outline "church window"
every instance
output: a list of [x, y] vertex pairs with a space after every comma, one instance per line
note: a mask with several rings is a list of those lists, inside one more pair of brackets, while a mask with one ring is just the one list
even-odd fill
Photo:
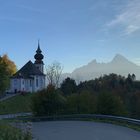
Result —
[[17, 83], [17, 79], [14, 80], [14, 85], [18, 84]]
[[30, 79], [30, 86], [32, 86], [32, 81]]
[[36, 79], [36, 87], [38, 87], [38, 79]]

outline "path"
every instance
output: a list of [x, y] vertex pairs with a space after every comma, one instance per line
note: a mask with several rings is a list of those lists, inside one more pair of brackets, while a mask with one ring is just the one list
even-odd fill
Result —
[[10, 93], [12, 94], [6, 94], [4, 97], [0, 98], [0, 101], [3, 101], [13, 97], [18, 95], [20, 94], [14, 94]]
[[140, 132], [124, 127], [110, 124], [102, 123], [91, 122], [85, 121], [51, 121], [49, 122], [35, 122], [32, 127], [33, 135], [34, 137], [35, 135], [36, 139], [43, 140], [140, 140]]
[[20, 113], [12, 114], [8, 114], [0, 115], [0, 120], [8, 118], [15, 118], [21, 116], [32, 116], [32, 113], [28, 112], [29, 113], [24, 112], [26, 113]]

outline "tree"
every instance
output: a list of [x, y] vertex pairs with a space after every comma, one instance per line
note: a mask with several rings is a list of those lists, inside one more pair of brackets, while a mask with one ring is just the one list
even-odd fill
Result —
[[68, 77], [68, 78], [65, 79], [62, 83], [60, 87], [60, 89], [63, 93], [65, 95], [69, 95], [75, 92], [76, 92], [76, 88], [77, 88], [75, 80]]
[[78, 97], [78, 101], [79, 107], [78, 109], [79, 113], [86, 114], [92, 114], [96, 112], [97, 107], [97, 103], [95, 95], [88, 92], [88, 91], [84, 91], [80, 93]]
[[3, 62], [7, 65], [7, 70], [9, 75], [12, 76], [17, 70], [17, 68], [15, 64], [12, 60], [10, 60], [7, 54], [3, 55], [2, 58]]
[[14, 62], [9, 59], [7, 55], [2, 55], [4, 56], [0, 57], [0, 94], [3, 94], [6, 89], [7, 89], [9, 85], [10, 79], [9, 77], [16, 72], [16, 66]]
[[140, 92], [138, 91], [135, 93], [133, 93], [130, 99], [130, 111], [131, 117], [134, 117], [140, 119], [140, 108], [139, 110], [140, 104]]
[[32, 104], [31, 106], [33, 114], [37, 116], [52, 115], [57, 115], [62, 114], [64, 113], [64, 109], [66, 100], [63, 96], [58, 93], [54, 86], [50, 85], [46, 88], [48, 89], [45, 89], [36, 93], [33, 97], [32, 100]]
[[52, 63], [53, 64], [47, 66], [46, 71], [46, 76], [48, 80], [49, 84], [49, 85], [53, 85], [57, 88], [58, 88], [60, 80], [60, 79], [62, 72], [63, 69], [60, 63], [59, 62], [56, 62]]
[[99, 114], [112, 115], [124, 115], [126, 112], [122, 101], [120, 97], [118, 96], [116, 96], [110, 93], [100, 93], [99, 97], [98, 98], [98, 105], [97, 109], [98, 107], [98, 112]]
[[5, 62], [4, 63], [1, 56], [0, 58], [0, 95], [2, 95], [6, 89], [8, 85], [8, 75], [7, 66]]

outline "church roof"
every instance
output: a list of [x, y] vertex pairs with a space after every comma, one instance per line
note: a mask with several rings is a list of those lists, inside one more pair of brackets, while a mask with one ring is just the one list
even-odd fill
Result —
[[31, 78], [32, 75], [45, 75], [30, 61], [28, 61], [23, 67], [12, 76], [12, 78]]

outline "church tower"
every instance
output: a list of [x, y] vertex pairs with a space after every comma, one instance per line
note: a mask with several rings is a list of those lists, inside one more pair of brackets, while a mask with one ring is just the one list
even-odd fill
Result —
[[44, 64], [42, 60], [43, 60], [44, 56], [42, 54], [42, 50], [41, 52], [39, 41], [38, 42], [38, 47], [36, 51], [36, 54], [34, 55], [35, 61], [35, 63], [34, 63], [37, 68], [43, 73], [44, 73]]

